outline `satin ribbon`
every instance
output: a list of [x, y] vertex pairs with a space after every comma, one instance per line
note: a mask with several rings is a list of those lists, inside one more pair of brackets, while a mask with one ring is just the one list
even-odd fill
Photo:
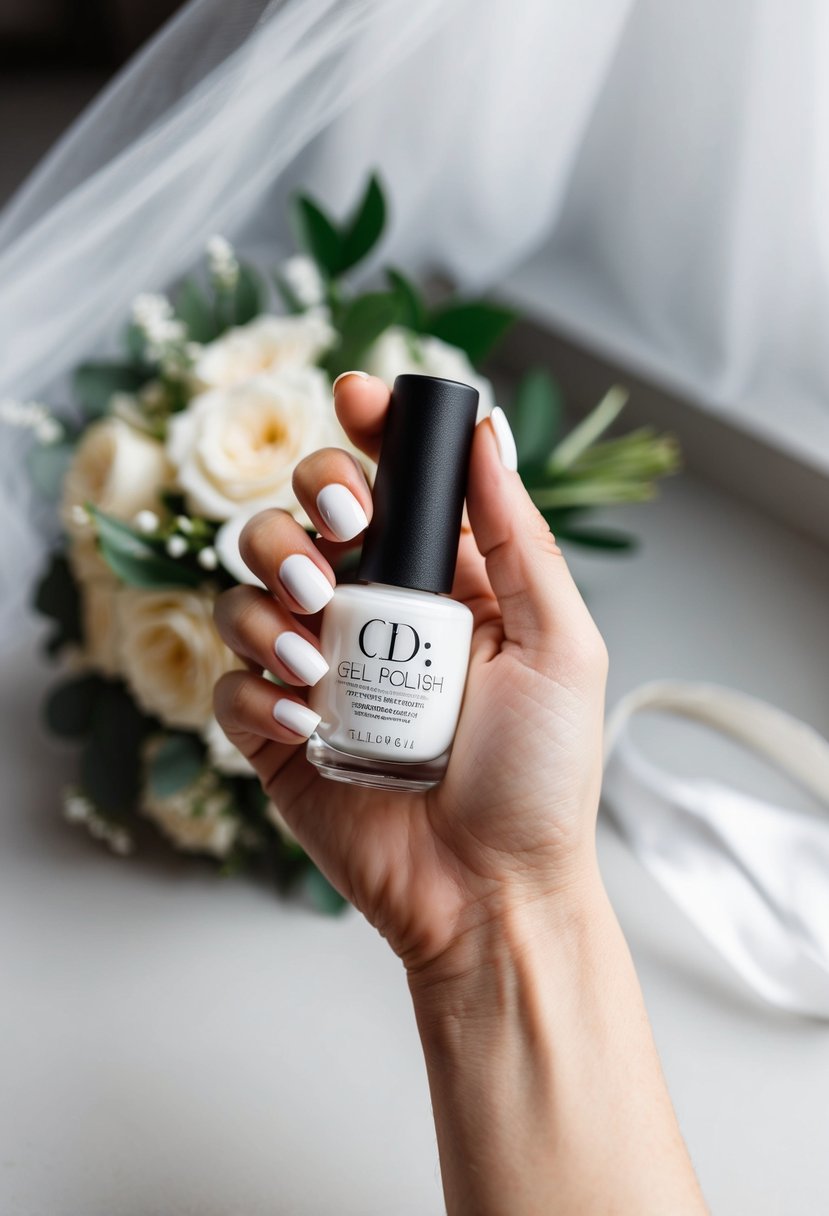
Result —
[[627, 726], [636, 712], [656, 710], [696, 720], [747, 746], [810, 792], [829, 811], [829, 743], [811, 727], [779, 709], [750, 696], [715, 685], [659, 681], [642, 686], [623, 698], [608, 717], [603, 802], [638, 858], [701, 933], [753, 990], [771, 1004], [791, 1012], [829, 1019], [829, 817], [771, 803], [710, 780], [678, 778], [649, 762], [634, 744]]

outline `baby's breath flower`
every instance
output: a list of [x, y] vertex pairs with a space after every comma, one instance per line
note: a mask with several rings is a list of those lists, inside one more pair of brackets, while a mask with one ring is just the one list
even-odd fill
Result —
[[165, 295], [153, 293], [142, 293], [134, 299], [132, 309], [132, 318], [135, 325], [141, 332], [145, 340], [149, 357], [156, 362], [171, 361], [179, 351], [187, 336], [185, 324], [175, 317], [172, 305]]
[[185, 538], [180, 535], [173, 535], [166, 541], [166, 550], [169, 556], [176, 559], [182, 557], [187, 551], [188, 546]]
[[176, 517], [176, 528], [182, 533], [186, 535], [192, 534], [193, 530], [193, 521], [188, 517], [184, 515], [180, 515]]
[[138, 512], [134, 519], [135, 526], [141, 532], [145, 534], [150, 534], [155, 532], [159, 528], [160, 522], [159, 516], [154, 512], [148, 509], [145, 509]]
[[58, 441], [64, 436], [64, 427], [52, 414], [46, 405], [35, 401], [20, 401], [12, 399], [0, 399], [0, 421], [17, 428], [31, 430], [38, 442], [47, 445]]
[[212, 571], [216, 569], [218, 564], [218, 559], [215, 549], [211, 546], [206, 546], [199, 551], [197, 559], [200, 566], [205, 570]]
[[297, 255], [285, 260], [280, 269], [280, 276], [299, 306], [307, 309], [320, 305], [325, 299], [325, 285], [316, 265], [312, 259], [303, 255]]
[[73, 504], [69, 509], [69, 515], [72, 522], [79, 528], [88, 527], [91, 523], [90, 513], [86, 507], [80, 504]]
[[206, 246], [209, 274], [218, 288], [227, 291], [232, 291], [237, 285], [239, 274], [239, 264], [232, 246], [223, 236], [217, 234], [208, 239]]
[[105, 843], [115, 855], [126, 856], [133, 851], [133, 839], [125, 828], [102, 815], [89, 797], [76, 788], [69, 788], [64, 791], [63, 802], [64, 817], [69, 823], [82, 825], [86, 827], [92, 837]]

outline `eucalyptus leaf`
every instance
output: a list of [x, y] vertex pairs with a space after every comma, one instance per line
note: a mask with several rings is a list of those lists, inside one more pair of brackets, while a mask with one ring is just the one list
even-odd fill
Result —
[[265, 296], [264, 284], [257, 271], [249, 265], [241, 263], [233, 294], [232, 303], [233, 325], [244, 325], [251, 321], [263, 311]]
[[217, 337], [219, 330], [214, 310], [210, 301], [197, 281], [193, 278], [187, 278], [179, 290], [176, 300], [175, 309], [176, 315], [186, 326], [189, 338], [193, 341], [201, 343], [208, 343]]
[[294, 215], [300, 244], [314, 260], [322, 272], [327, 276], [333, 278], [340, 272], [343, 257], [341, 236], [334, 224], [313, 200], [301, 194], [295, 201]]
[[48, 652], [54, 654], [65, 644], [82, 642], [83, 634], [79, 591], [65, 555], [58, 552], [52, 556], [48, 567], [36, 588], [34, 603], [35, 610], [55, 623], [55, 628], [47, 646]]
[[512, 310], [486, 301], [471, 301], [448, 305], [431, 315], [428, 326], [429, 332], [444, 341], [463, 350], [473, 364], [478, 364], [486, 357], [514, 322], [517, 316]]
[[97, 675], [84, 675], [62, 682], [50, 691], [44, 709], [46, 724], [53, 733], [60, 736], [72, 738], [82, 737], [90, 732], [96, 703], [105, 682]]
[[116, 393], [133, 393], [140, 389], [147, 379], [147, 373], [131, 364], [108, 362], [87, 362], [80, 365], [73, 374], [73, 391], [87, 418], [98, 418], [107, 413], [112, 396]]
[[309, 869], [304, 876], [302, 884], [303, 889], [315, 908], [327, 914], [337, 914], [343, 911], [347, 905], [347, 901], [328, 881], [315, 867]]
[[394, 268], [388, 268], [386, 272], [390, 285], [397, 295], [400, 302], [400, 324], [412, 331], [420, 333], [425, 328], [427, 321], [427, 314], [424, 302], [415, 285], [398, 270]]
[[328, 356], [326, 364], [331, 375], [335, 376], [342, 371], [359, 366], [364, 354], [374, 341], [390, 326], [398, 322], [401, 304], [397, 294], [393, 292], [376, 292], [365, 294], [350, 302], [343, 313], [340, 325], [340, 342]]
[[176, 733], [167, 735], [154, 754], [148, 768], [148, 779], [150, 788], [155, 797], [166, 798], [193, 784], [203, 772], [205, 751], [204, 746], [195, 734]]
[[74, 448], [72, 443], [57, 442], [46, 444], [34, 444], [26, 454], [27, 471], [35, 488], [42, 497], [54, 501], [60, 496], [65, 475], [72, 457]]
[[145, 589], [176, 586], [198, 586], [203, 580], [203, 574], [181, 562], [173, 560], [161, 553], [144, 537], [128, 525], [90, 506], [95, 522], [101, 553], [107, 563], [120, 580], [128, 585]]
[[561, 425], [563, 402], [561, 391], [558, 385], [545, 369], [536, 369], [527, 373], [519, 384], [512, 411], [511, 421], [518, 451], [520, 464], [545, 461], [549, 455]]
[[621, 530], [587, 527], [571, 527], [563, 526], [554, 532], [558, 539], [587, 548], [619, 553], [634, 551], [638, 546], [638, 539], [631, 534]]
[[352, 215], [344, 226], [341, 235], [340, 262], [336, 274], [342, 274], [351, 269], [363, 259], [377, 243], [384, 229], [386, 217], [386, 204], [382, 189], [377, 177], [372, 174], [363, 196]]
[[148, 734], [154, 727], [154, 721], [142, 714], [123, 684], [107, 681], [102, 684], [94, 705], [90, 732], [81, 756], [81, 784], [85, 793], [104, 814], [119, 814], [134, 807], [140, 790], [141, 776], [141, 748]]

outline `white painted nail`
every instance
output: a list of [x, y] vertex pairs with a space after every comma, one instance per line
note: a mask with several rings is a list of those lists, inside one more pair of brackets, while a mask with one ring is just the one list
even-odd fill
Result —
[[326, 577], [313, 560], [304, 554], [290, 554], [282, 563], [279, 569], [279, 577], [284, 587], [305, 612], [312, 613], [320, 611], [330, 600], [334, 593], [334, 589]]
[[278, 636], [274, 645], [275, 654], [295, 676], [305, 684], [311, 686], [316, 684], [329, 670], [328, 664], [316, 648], [299, 634], [292, 632], [284, 632]]
[[337, 386], [344, 380], [349, 377], [355, 376], [361, 379], [366, 380], [370, 379], [369, 374], [361, 370], [348, 370], [339, 374], [334, 381], [332, 391], [336, 391]]
[[321, 719], [320, 715], [314, 712], [305, 705], [283, 697], [274, 704], [273, 715], [276, 722], [304, 738], [308, 738], [315, 730]]
[[516, 445], [512, 431], [505, 413], [501, 407], [495, 406], [492, 410], [490, 418], [494, 431], [502, 464], [509, 470], [516, 471], [518, 466], [518, 457]]
[[316, 500], [318, 509], [325, 523], [338, 540], [344, 541], [351, 539], [364, 530], [368, 523], [367, 516], [359, 502], [346, 486], [340, 483], [331, 483], [320, 490]]

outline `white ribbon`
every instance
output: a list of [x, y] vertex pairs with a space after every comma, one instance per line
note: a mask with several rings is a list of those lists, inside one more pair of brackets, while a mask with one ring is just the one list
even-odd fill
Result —
[[608, 717], [604, 803], [640, 860], [703, 935], [749, 985], [768, 1002], [789, 1011], [829, 1019], [829, 817], [767, 802], [710, 780], [677, 778], [649, 762], [634, 745], [627, 727], [632, 716], [641, 710], [662, 711], [699, 721], [749, 747], [801, 785], [829, 809], [829, 743], [811, 727], [783, 711], [750, 696], [715, 685], [659, 682], [642, 686], [623, 698]]

